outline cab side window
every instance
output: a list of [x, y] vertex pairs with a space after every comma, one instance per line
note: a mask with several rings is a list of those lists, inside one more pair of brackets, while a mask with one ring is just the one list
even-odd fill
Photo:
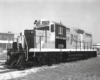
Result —
[[58, 34], [62, 34], [63, 36], [63, 27], [59, 26], [58, 27]]

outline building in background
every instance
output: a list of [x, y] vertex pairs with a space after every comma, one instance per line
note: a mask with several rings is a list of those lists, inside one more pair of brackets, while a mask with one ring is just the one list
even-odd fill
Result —
[[95, 43], [97, 44], [93, 44], [92, 47], [98, 50], [97, 51], [98, 55], [100, 55], [100, 43]]
[[3, 50], [7, 50], [6, 49], [11, 47], [11, 44], [14, 38], [14, 34], [10, 32], [6, 33], [0, 33], [0, 52], [2, 52]]

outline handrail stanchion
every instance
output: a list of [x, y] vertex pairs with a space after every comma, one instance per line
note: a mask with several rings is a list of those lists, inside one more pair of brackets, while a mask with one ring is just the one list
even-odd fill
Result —
[[27, 62], [28, 58], [28, 46], [25, 35], [24, 38], [26, 45], [27, 48], [26, 55], [27, 53], [26, 58], [27, 56], [26, 60]]
[[88, 49], [88, 41], [87, 43], [87, 51]]
[[[36, 42], [35, 44], [36, 36], [35, 34], [34, 36], [34, 56], [32, 57], [35, 57], [35, 49], [37, 46]], [[34, 31], [35, 33], [35, 30]]]
[[41, 35], [40, 37], [40, 52], [41, 50]]
[[[67, 48], [67, 42], [68, 40], [66, 36], [66, 38], [66, 50]], [[67, 34], [66, 35], [67, 37]]]
[[81, 40], [79, 38], [80, 48], [80, 52], [81, 50]]
[[94, 50], [94, 42], [93, 44], [93, 52]]
[[83, 41], [83, 51], [84, 49], [84, 39]]
[[85, 49], [85, 40], [84, 42], [84, 51]]
[[91, 50], [91, 41], [90, 43], [90, 52]]
[[77, 43], [78, 41], [76, 39], [76, 51], [77, 49]]

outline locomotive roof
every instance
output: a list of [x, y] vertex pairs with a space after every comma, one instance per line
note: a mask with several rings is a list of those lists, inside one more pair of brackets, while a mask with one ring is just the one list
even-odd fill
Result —
[[85, 33], [86, 35], [91, 36], [93, 35], [89, 33]]
[[78, 33], [82, 33], [82, 35], [85, 31], [81, 29], [74, 27], [72, 28]]
[[[76, 30], [77, 33], [83, 33], [81, 34], [85, 33], [87, 35], [93, 36], [91, 34], [86, 32], [83, 30], [76, 27], [70, 27], [63, 25], [60, 21], [60, 23], [57, 22], [44, 19], [41, 19], [41, 21], [50, 21], [51, 25], [53, 23], [57, 25], [65, 27], [67, 29], [72, 30], [72, 29]], [[46, 24], [46, 26], [42, 25], [36, 28], [48, 27], [47, 26]], [[49, 25], [48, 24], [48, 26], [49, 26]]]
[[52, 22], [58, 25], [66, 27], [65, 28], [70, 30], [70, 28], [66, 26], [61, 23], [55, 22], [54, 21]]
[[54, 21], [52, 22], [58, 25], [66, 27], [66, 26], [61, 23], [55, 22]]
[[77, 31], [77, 33], [82, 33], [83, 34], [84, 33], [89, 36], [91, 36], [93, 35], [89, 33], [84, 31], [84, 30], [81, 29], [76, 27], [70, 27], [66, 26], [61, 23], [55, 22], [53, 21], [55, 24], [63, 26], [70, 30], [71, 29], [73, 29]]

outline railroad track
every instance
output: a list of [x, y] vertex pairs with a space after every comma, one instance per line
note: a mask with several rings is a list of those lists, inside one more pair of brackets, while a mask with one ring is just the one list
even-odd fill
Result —
[[0, 80], [5, 80], [12, 79], [13, 77], [13, 79], [21, 77], [23, 77], [28, 74], [32, 73], [36, 73], [38, 71], [42, 71], [46, 69], [58, 67], [56, 66], [44, 66], [40, 67], [28, 68], [27, 70], [27, 68], [24, 70], [11, 69], [7, 69], [4, 64], [5, 62], [5, 60], [4, 59], [0, 59]]
[[[19, 71], [16, 69], [7, 69], [4, 64], [6, 60], [5, 59], [1, 59], [0, 57], [0, 74], [3, 73], [5, 73], [15, 71]], [[72, 60], [74, 59], [70, 60], [72, 59], [68, 60], [68, 62], [74, 61], [79, 59]], [[27, 68], [26, 69], [27, 71]]]
[[[35, 73], [39, 71], [45, 71], [43, 70], [48, 69], [58, 67], [58, 65], [48, 66], [44, 66], [46, 65], [39, 67], [34, 67], [23, 70], [12, 69], [8, 69], [4, 66], [5, 60], [6, 59], [0, 59], [0, 80], [5, 80], [9, 79], [22, 77], [26, 76], [26, 75], [31, 73]], [[66, 63], [66, 67], [68, 68], [73, 67], [74, 69], [75, 65], [73, 63], [75, 62], [71, 63]], [[100, 57], [100, 56], [99, 55], [99, 57]], [[69, 60], [69, 62], [70, 62], [70, 61]]]
[[0, 74], [3, 73], [11, 72], [12, 71], [17, 71], [14, 69], [7, 69], [4, 64], [6, 60], [4, 59], [0, 59]]

